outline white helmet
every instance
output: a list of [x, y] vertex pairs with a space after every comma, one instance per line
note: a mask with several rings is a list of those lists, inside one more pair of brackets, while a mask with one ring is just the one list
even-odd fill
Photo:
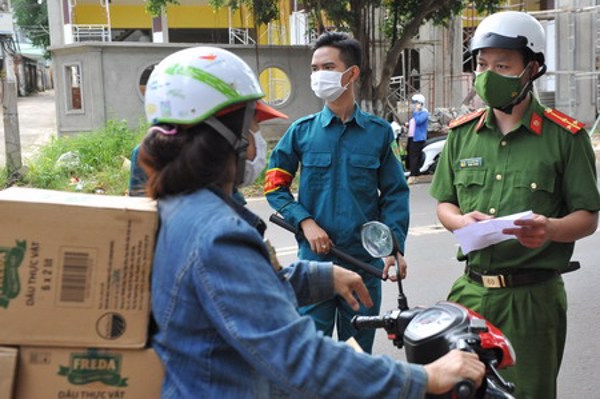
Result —
[[253, 71], [241, 58], [226, 50], [214, 47], [193, 47], [176, 52], [163, 59], [154, 69], [148, 81], [145, 94], [145, 109], [147, 121], [152, 124], [164, 123], [181, 124], [198, 124], [226, 108], [236, 104], [259, 100], [264, 96], [259, 83]]
[[477, 28], [472, 39], [470, 48], [472, 53], [476, 53], [479, 49], [490, 48], [515, 49], [529, 49], [533, 54], [535, 60], [544, 66], [545, 33], [543, 28], [539, 21], [527, 13], [514, 11], [507, 11], [493, 14], [483, 19]]
[[411, 102], [416, 103], [421, 103], [423, 106], [425, 103], [425, 97], [421, 94], [414, 94], [411, 98]]
[[[152, 125], [160, 124], [193, 125], [204, 123], [226, 139], [237, 154], [237, 184], [243, 180], [248, 143], [247, 136], [253, 119], [262, 120], [286, 116], [258, 100], [264, 96], [259, 83], [253, 71], [241, 58], [226, 50], [214, 47], [193, 47], [176, 52], [163, 59], [154, 69], [147, 83], [145, 95], [145, 109], [147, 120]], [[245, 106], [241, 132], [234, 132], [219, 120], [220, 116]]]

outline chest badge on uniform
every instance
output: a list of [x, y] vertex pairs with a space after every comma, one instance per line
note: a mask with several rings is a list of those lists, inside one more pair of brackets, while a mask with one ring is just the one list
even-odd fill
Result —
[[483, 166], [483, 159], [480, 157], [477, 157], [473, 158], [469, 158], [463, 159], [459, 161], [459, 165], [460, 169], [479, 167]]

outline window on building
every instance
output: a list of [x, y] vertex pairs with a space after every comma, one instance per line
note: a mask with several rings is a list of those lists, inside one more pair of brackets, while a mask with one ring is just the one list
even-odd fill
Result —
[[259, 79], [262, 87], [265, 94], [264, 101], [270, 105], [278, 106], [287, 102], [291, 94], [291, 83], [289, 77], [282, 69], [275, 67], [269, 67], [260, 72]]
[[141, 95], [142, 100], [144, 99], [146, 87], [148, 81], [150, 76], [156, 65], [157, 64], [153, 64], [153, 65], [146, 67], [142, 72], [138, 81], [139, 94]]
[[81, 64], [70, 64], [65, 66], [65, 80], [67, 104], [67, 111], [79, 111], [83, 110], [83, 100], [81, 82]]

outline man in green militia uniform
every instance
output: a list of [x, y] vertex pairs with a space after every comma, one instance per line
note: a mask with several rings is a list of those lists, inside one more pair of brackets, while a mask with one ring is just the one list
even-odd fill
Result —
[[545, 34], [539, 22], [528, 14], [519, 12], [500, 12], [485, 18], [478, 27], [471, 42], [471, 50], [477, 62], [475, 90], [488, 107], [453, 121], [450, 133], [432, 184], [431, 193], [438, 201], [437, 214], [442, 224], [451, 231], [479, 221], [529, 210], [533, 211], [533, 219], [516, 221], [515, 228], [505, 229], [503, 233], [514, 235], [517, 240], [508, 240], [464, 255], [459, 251], [459, 259], [467, 262], [466, 273], [456, 281], [449, 295], [449, 300], [458, 302], [480, 313], [504, 332], [511, 341], [517, 354], [517, 365], [504, 372], [504, 377], [516, 384], [516, 398], [556, 399], [556, 381], [565, 344], [567, 300], [560, 272], [568, 267], [576, 240], [591, 234], [597, 229], [600, 198], [596, 184], [595, 158], [589, 137], [582, 124], [554, 110], [543, 107], [531, 93], [532, 82], [545, 72], [544, 56]]

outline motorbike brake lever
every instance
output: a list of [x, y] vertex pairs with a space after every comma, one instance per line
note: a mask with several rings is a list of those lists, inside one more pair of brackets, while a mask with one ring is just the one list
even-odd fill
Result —
[[499, 373], [495, 366], [496, 365], [496, 361], [491, 361], [486, 364], [488, 370], [492, 371], [493, 376], [497, 383], [501, 385], [504, 389], [510, 393], [514, 392], [515, 388], [515, 387], [514, 383], [506, 381]]

